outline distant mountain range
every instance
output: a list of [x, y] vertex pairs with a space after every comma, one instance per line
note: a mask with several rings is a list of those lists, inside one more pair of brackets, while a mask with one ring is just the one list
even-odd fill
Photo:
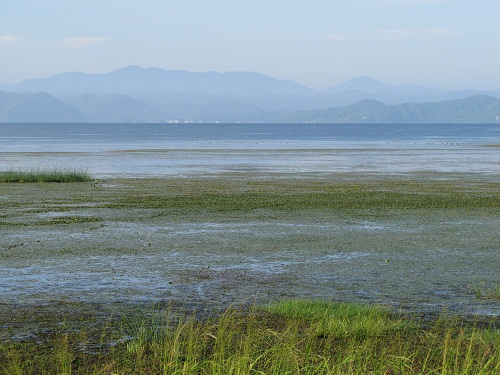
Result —
[[5, 85], [0, 85], [0, 90], [19, 92], [46, 92], [57, 96], [66, 95], [74, 95], [83, 93], [110, 94], [118, 93], [128, 95], [143, 94], [168, 93], [204, 95], [301, 95], [315, 94], [313, 90], [292, 81], [275, 79], [262, 74], [251, 72], [229, 72], [225, 73], [211, 72], [199, 73], [174, 70], [165, 70], [157, 68], [143, 68], [136, 66], [130, 66], [105, 74], [90, 74], [78, 72], [60, 74], [48, 78], [26, 80], [12, 86], [7, 90]]
[[14, 85], [0, 85], [0, 121], [7, 122], [156, 122], [175, 121], [216, 122], [400, 122], [408, 123], [427, 122], [480, 122], [489, 123], [500, 122], [500, 91], [476, 91], [468, 90], [449, 92], [427, 87], [410, 85], [390, 86], [369, 77], [358, 77], [320, 92], [288, 80], [278, 80], [259, 73], [247, 72], [218, 73], [214, 72], [198, 73], [132, 66], [105, 74], [66, 73], [47, 78], [27, 80]]
[[500, 122], [500, 99], [478, 94], [467, 98], [447, 101], [428, 103], [405, 103], [393, 105], [388, 105], [372, 99], [366, 99], [354, 104], [340, 107], [316, 110], [296, 111], [282, 117], [282, 121], [289, 122], [347, 123], [489, 123]]
[[45, 93], [8, 93], [0, 91], [0, 121], [5, 122], [86, 122], [91, 121], [91, 118], [74, 108], [65, 104], [58, 99]]

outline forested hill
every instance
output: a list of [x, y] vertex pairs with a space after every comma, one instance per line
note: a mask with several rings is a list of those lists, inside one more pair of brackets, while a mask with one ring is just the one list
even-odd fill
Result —
[[493, 123], [500, 123], [500, 99], [485, 95], [474, 95], [469, 98], [428, 103], [406, 103], [389, 105], [372, 99], [366, 99], [353, 104], [322, 109], [302, 110], [292, 110], [288, 109], [274, 110], [236, 99], [159, 106], [131, 98], [125, 95], [111, 94], [100, 95], [88, 94], [62, 99], [57, 98], [45, 93], [9, 93], [0, 91], [0, 122], [164, 122], [173, 121], [184, 122], [258, 122], [309, 123], [313, 122], [324, 123]]
[[344, 106], [324, 109], [295, 111], [281, 117], [281, 121], [288, 122], [310, 122], [333, 123], [457, 123], [489, 123], [500, 122], [500, 100], [486, 95], [474, 95], [464, 99], [427, 103], [405, 103], [393, 105], [387, 105], [379, 101], [367, 99], [356, 103]]

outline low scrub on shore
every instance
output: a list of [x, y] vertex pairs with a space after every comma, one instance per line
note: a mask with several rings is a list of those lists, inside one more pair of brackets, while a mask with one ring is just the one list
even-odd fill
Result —
[[438, 374], [497, 374], [500, 370], [500, 333], [492, 328], [479, 328], [442, 317], [436, 321], [424, 325], [416, 320], [391, 314], [381, 307], [319, 301], [289, 300], [258, 307], [253, 307], [248, 310], [228, 309], [216, 318], [200, 319], [194, 315], [180, 317], [168, 309], [147, 314], [141, 318], [123, 319], [118, 337], [110, 333], [110, 327], [103, 327], [99, 345], [93, 345], [83, 330], [60, 330], [37, 342], [17, 340], [0, 344], [0, 373], [5, 374]]
[[87, 182], [91, 180], [89, 173], [85, 170], [64, 168], [37, 168], [35, 169], [15, 169], [0, 171], [0, 182], [23, 183], [59, 182]]

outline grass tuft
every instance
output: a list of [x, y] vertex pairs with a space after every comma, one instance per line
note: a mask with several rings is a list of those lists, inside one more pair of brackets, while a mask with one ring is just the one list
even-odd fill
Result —
[[469, 293], [473, 294], [479, 299], [493, 299], [500, 300], [500, 285], [493, 286], [488, 288], [485, 284], [483, 280], [479, 282], [473, 282], [468, 285], [468, 289]]
[[[128, 318], [123, 324], [122, 339], [115, 340], [113, 345], [104, 345], [100, 351], [81, 351], [82, 332], [74, 335], [63, 333], [54, 335], [43, 344], [33, 344], [17, 341], [0, 344], [0, 374], [172, 374], [419, 374], [497, 374], [500, 370], [500, 342], [497, 329], [462, 327], [444, 317], [432, 326], [424, 328], [409, 318], [403, 319], [393, 316], [381, 307], [319, 301], [292, 300], [267, 305], [263, 307], [255, 306], [245, 312], [229, 309], [216, 318], [200, 320], [194, 316], [173, 314], [168, 310], [155, 311], [153, 315]], [[348, 333], [338, 336], [338, 321]], [[386, 328], [375, 328], [370, 325], [379, 325]], [[359, 328], [364, 326], [362, 336]], [[318, 325], [323, 328], [319, 334]]]
[[308, 322], [317, 335], [326, 336], [345, 337], [349, 336], [364, 337], [376, 337], [388, 334], [397, 330], [405, 330], [417, 328], [407, 320], [393, 318], [386, 309], [381, 306], [350, 303], [334, 303], [326, 301], [313, 301], [298, 299], [292, 299], [269, 304], [265, 307], [267, 311], [273, 313], [278, 314], [289, 319], [300, 319]]
[[55, 168], [16, 169], [12, 169], [3, 171], [0, 171], [0, 182], [9, 183], [31, 183], [54, 182], [87, 182], [91, 180], [91, 177], [87, 171], [83, 169], [74, 169], [53, 167]]

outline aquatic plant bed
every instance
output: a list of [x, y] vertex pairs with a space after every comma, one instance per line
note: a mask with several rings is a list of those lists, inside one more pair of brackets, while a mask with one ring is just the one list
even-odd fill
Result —
[[[490, 354], [499, 352], [492, 339], [465, 339], [470, 327], [497, 327], [500, 314], [500, 192], [499, 178], [491, 175], [455, 174], [446, 175], [416, 174], [390, 178], [342, 173], [307, 178], [285, 175], [259, 175], [243, 173], [192, 178], [111, 179], [81, 183], [0, 183], [0, 321], [2, 348], [10, 363], [30, 357], [30, 349], [47, 354], [39, 356], [51, 369], [45, 373], [65, 373], [63, 366], [53, 350], [98, 346], [97, 357], [79, 358], [81, 351], [71, 352], [71, 366], [91, 364], [100, 357], [95, 373], [143, 373], [160, 373], [163, 365], [144, 362], [167, 355], [149, 346], [134, 349], [128, 336], [121, 333], [124, 318], [136, 316], [137, 309], [150, 312], [153, 306], [173, 305], [187, 320], [195, 310], [199, 329], [212, 329], [201, 335], [209, 342], [198, 356], [206, 365], [214, 352], [214, 328], [224, 323], [205, 320], [232, 306], [243, 315], [234, 329], [259, 322], [259, 335], [268, 345], [297, 327], [297, 343], [286, 342], [287, 353], [309, 369], [331, 368], [331, 373], [365, 373], [348, 369], [362, 353], [333, 349], [338, 342], [357, 349], [364, 341], [350, 341], [330, 333], [310, 335], [309, 322], [290, 316], [290, 328], [268, 312], [246, 315], [248, 306], [295, 298], [381, 305], [397, 317], [410, 317], [423, 326], [410, 333], [420, 340], [434, 336], [434, 347], [449, 348], [447, 338], [460, 341], [465, 354], [486, 342], [486, 362], [474, 360], [489, 371]], [[374, 373], [385, 367], [398, 374], [406, 364], [415, 372], [453, 352], [445, 350], [426, 362], [408, 349], [388, 354], [387, 347], [370, 360]], [[265, 356], [281, 351], [251, 343], [249, 347], [257, 357], [247, 362], [249, 372], [277, 362]], [[437, 318], [443, 314], [456, 319], [449, 331], [432, 331]], [[112, 367], [111, 353], [145, 367]], [[302, 361], [302, 348], [328, 347], [308, 352], [317, 362]], [[218, 372], [182, 361], [187, 370]], [[217, 363], [228, 365], [241, 354], [232, 353]], [[377, 338], [375, 347], [391, 340]], [[405, 327], [400, 335], [410, 334]]]

